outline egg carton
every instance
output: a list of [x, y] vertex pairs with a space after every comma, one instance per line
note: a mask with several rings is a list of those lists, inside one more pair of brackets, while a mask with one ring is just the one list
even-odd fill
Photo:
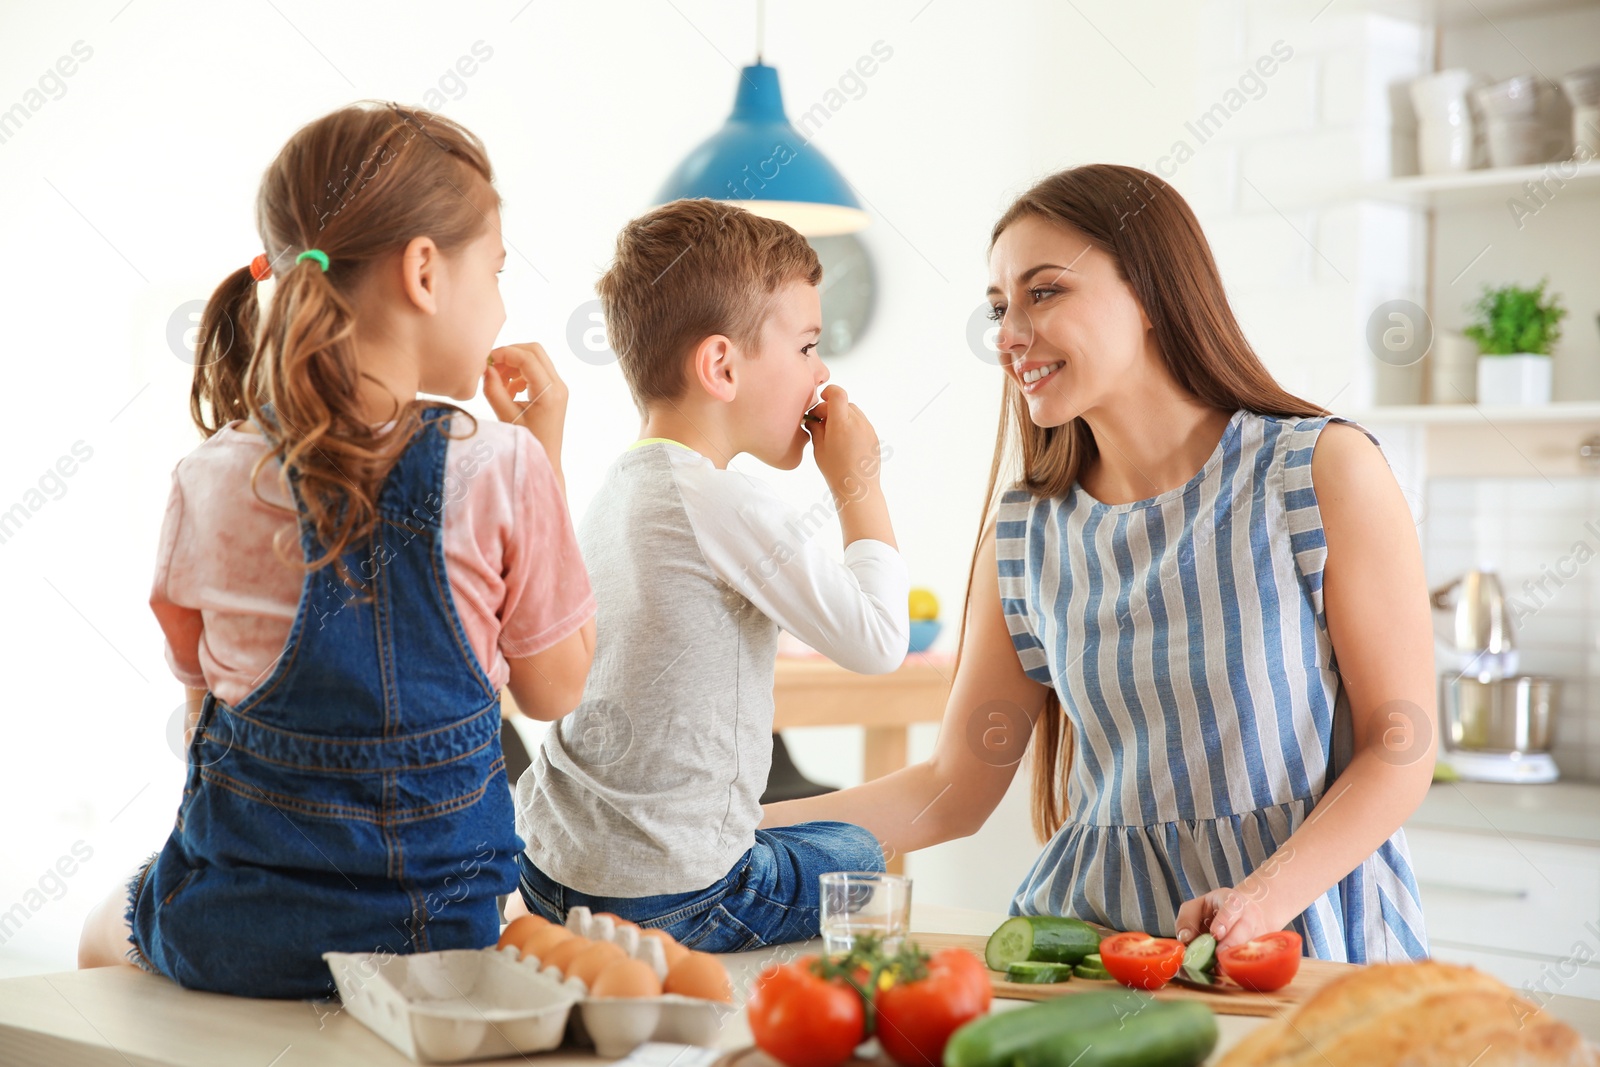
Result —
[[[652, 1041], [708, 1047], [714, 1045], [725, 1017], [734, 1010], [730, 1004], [675, 994], [646, 998], [591, 998], [582, 979], [571, 978], [564, 983], [583, 992], [572, 1021], [572, 1036], [576, 1043], [592, 1045], [597, 1055], [606, 1058], [624, 1057], [643, 1043]], [[666, 956], [658, 939], [641, 937], [636, 926], [616, 924], [609, 916], [594, 916], [586, 906], [570, 908], [565, 927], [577, 936], [617, 943], [629, 957], [647, 962], [661, 982], [667, 974]], [[538, 964], [537, 956], [521, 960], [519, 950], [512, 945], [496, 951], [525, 964]], [[559, 970], [553, 966], [540, 969], [542, 974], [554, 980], [562, 978]]]
[[563, 981], [553, 968], [547, 971], [527, 965], [510, 956], [490, 950], [450, 950], [413, 954], [324, 952], [343, 1005], [357, 1019], [415, 1062], [441, 1064], [550, 1051], [562, 1044], [573, 1005], [585, 994], [581, 981]]
[[[592, 1046], [598, 1056], [618, 1059], [648, 1041], [712, 1047], [731, 1004], [671, 994], [647, 998], [593, 998], [584, 982], [510, 946], [501, 949], [447, 950], [406, 955], [324, 952], [343, 1005], [358, 1020], [417, 1063], [441, 1064], [553, 1051], [564, 1043]], [[645, 961], [662, 981], [667, 973], [665, 954], [657, 939], [640, 937], [638, 929], [578, 907], [571, 909], [565, 927], [578, 936], [617, 943], [629, 957]]]

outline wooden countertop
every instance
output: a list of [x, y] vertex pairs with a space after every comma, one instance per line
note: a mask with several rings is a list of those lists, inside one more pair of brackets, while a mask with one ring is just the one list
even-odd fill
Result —
[[[266, 1001], [184, 991], [169, 981], [124, 966], [0, 980], [0, 1062], [12, 1067], [236, 1067], [398, 1067], [412, 1062], [336, 1006], [297, 1001]], [[918, 904], [913, 907], [913, 929], [958, 934], [987, 934], [1002, 920], [1000, 914]], [[1600, 1039], [1600, 1002], [1555, 996], [1547, 1007], [1593, 1039]], [[604, 1062], [589, 1054], [563, 1050], [534, 1057], [475, 1062], [489, 1067], [569, 1067]], [[726, 956], [737, 991], [743, 991], [768, 959], [793, 952], [786, 947]], [[1220, 1053], [1264, 1021], [1244, 1016], [1217, 1016], [1221, 1033]], [[731, 1050], [751, 1043], [742, 1013], [730, 1016], [717, 1046]], [[1020, 1001], [996, 1001], [996, 1011], [1024, 1006]]]

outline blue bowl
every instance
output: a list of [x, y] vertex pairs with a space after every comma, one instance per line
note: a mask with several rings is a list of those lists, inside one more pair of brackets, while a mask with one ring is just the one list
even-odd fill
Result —
[[913, 653], [925, 652], [935, 641], [942, 629], [942, 623], [937, 620], [912, 620], [910, 624], [910, 638], [908, 652]]

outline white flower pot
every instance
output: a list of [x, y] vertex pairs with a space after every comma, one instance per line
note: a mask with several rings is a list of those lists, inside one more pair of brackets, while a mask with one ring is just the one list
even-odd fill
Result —
[[1549, 403], [1551, 398], [1552, 360], [1550, 356], [1524, 353], [1509, 355], [1480, 355], [1477, 364], [1477, 400], [1479, 404], [1494, 405], [1540, 405]]

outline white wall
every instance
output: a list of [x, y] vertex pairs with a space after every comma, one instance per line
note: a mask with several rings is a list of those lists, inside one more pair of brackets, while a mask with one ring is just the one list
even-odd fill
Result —
[[[656, 185], [690, 147], [719, 124], [731, 103], [736, 65], [752, 58], [749, 6], [690, 0], [612, 4], [390, 4], [364, 12], [300, 2], [221, 7], [173, 0], [9, 7], [0, 14], [0, 68], [11, 72], [0, 105], [6, 109], [79, 41], [90, 53], [0, 146], [0, 288], [7, 302], [8, 433], [0, 471], [0, 508], [21, 500], [79, 440], [93, 453], [0, 549], [0, 596], [5, 604], [6, 734], [0, 749], [0, 803], [8, 814], [0, 870], [0, 911], [27, 901], [27, 919], [0, 944], [0, 972], [68, 968], [82, 913], [170, 829], [183, 769], [167, 738], [182, 692], [163, 664], [161, 636], [145, 604], [171, 466], [196, 442], [185, 411], [190, 367], [167, 344], [169, 319], [260, 250], [251, 211], [259, 173], [295, 127], [354, 98], [379, 97], [417, 103], [478, 40], [494, 51], [443, 110], [483, 136], [498, 170], [511, 256], [502, 283], [511, 317], [501, 340], [543, 339], [572, 389], [566, 465], [574, 510], [585, 508], [606, 466], [637, 428], [616, 368], [592, 368], [561, 351], [568, 315], [589, 296], [621, 222], [647, 207]], [[879, 39], [895, 54], [822, 129], [817, 140], [868, 200], [882, 291], [878, 317], [861, 346], [832, 367], [896, 451], [883, 476], [914, 579], [959, 604], [993, 433], [999, 377], [969, 350], [964, 331], [985, 287], [984, 242], [992, 220], [1031, 179], [1072, 162], [1154, 160], [1188, 118], [1198, 18], [1187, 1], [981, 4], [948, 0], [877, 5], [773, 0], [765, 56], [779, 68], [792, 115], [809, 106]], [[1014, 797], [978, 838], [914, 858], [920, 896], [1000, 909], [1034, 849]], [[813, 775], [844, 783], [859, 774], [851, 745], [827, 734], [795, 743]], [[770, 479], [797, 504], [821, 497], [822, 479], [809, 469]], [[58, 883], [48, 871], [81, 840], [93, 856]]]

